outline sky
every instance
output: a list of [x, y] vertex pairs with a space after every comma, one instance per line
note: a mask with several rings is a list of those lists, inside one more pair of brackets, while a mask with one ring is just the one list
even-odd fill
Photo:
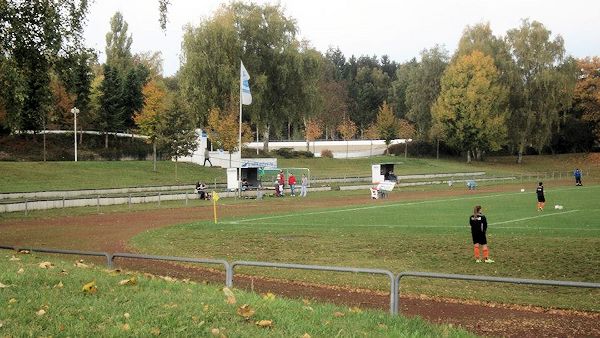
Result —
[[[330, 47], [339, 47], [346, 57], [363, 55], [376, 56], [388, 55], [391, 60], [401, 63], [418, 56], [421, 51], [440, 44], [453, 54], [465, 26], [488, 21], [495, 35], [505, 35], [507, 30], [520, 27], [522, 19], [527, 18], [541, 22], [551, 31], [554, 37], [558, 34], [563, 37], [567, 53], [575, 57], [600, 56], [600, 1], [594, 0], [413, 0], [288, 0], [272, 1], [258, 0], [254, 3], [280, 3], [284, 9], [286, 16], [296, 19], [300, 38], [310, 41], [312, 46], [323, 53]], [[161, 51], [163, 60], [164, 76], [174, 75], [180, 67], [181, 44], [184, 26], [190, 24], [197, 27], [203, 20], [209, 19], [217, 8], [228, 1], [210, 0], [170, 0], [167, 29], [164, 33], [159, 26], [158, 0], [95, 0], [91, 5], [85, 32], [86, 45], [98, 50], [100, 62], [105, 60], [105, 35], [110, 29], [110, 19], [116, 11], [120, 11], [129, 25], [129, 32], [133, 38], [132, 53]]]

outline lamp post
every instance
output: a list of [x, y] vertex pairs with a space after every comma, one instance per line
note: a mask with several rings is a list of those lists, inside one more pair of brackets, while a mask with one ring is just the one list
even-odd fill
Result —
[[74, 116], [74, 154], [75, 162], [77, 162], [77, 134], [76, 136], [77, 130], [77, 114], [79, 113], [79, 109], [78, 109], [75, 107], [74, 106], [71, 110], [71, 112]]

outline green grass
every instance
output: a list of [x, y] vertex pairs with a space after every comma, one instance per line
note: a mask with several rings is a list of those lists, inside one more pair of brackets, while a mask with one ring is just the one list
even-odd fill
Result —
[[[18, 192], [60, 190], [109, 188], [185, 184], [192, 184], [199, 180], [209, 183], [226, 181], [225, 169], [217, 168], [206, 168], [202, 166], [186, 163], [178, 163], [178, 177], [175, 177], [175, 163], [170, 161], [159, 161], [157, 172], [152, 172], [152, 161], [82, 161], [78, 162], [0, 162], [0, 192]], [[484, 162], [465, 163], [463, 159], [442, 159], [410, 158], [383, 156], [358, 159], [333, 159], [323, 158], [301, 159], [278, 159], [278, 166], [284, 168], [309, 168], [313, 177], [371, 176], [371, 164], [387, 162], [400, 163], [394, 167], [396, 175], [435, 173], [444, 173], [485, 171], [489, 175], [516, 175], [543, 172], [562, 171], [565, 175], [576, 167], [583, 168], [586, 176], [589, 170], [597, 172], [598, 166], [588, 162], [585, 154], [568, 154], [555, 156], [530, 156], [524, 158], [524, 163], [520, 165], [514, 164], [514, 157], [490, 157]]]
[[[57, 260], [57, 256], [27, 255], [18, 254], [11, 260], [13, 253], [3, 250], [0, 254], [0, 283], [8, 287], [0, 287], [0, 335], [4, 337], [39, 336], [74, 336], [78, 337], [95, 336], [133, 336], [146, 337], [159, 335], [168, 337], [191, 336], [266, 337], [300, 337], [307, 333], [312, 337], [354, 337], [358, 336], [381, 337], [471, 337], [469, 333], [446, 325], [435, 326], [417, 318], [393, 317], [381, 311], [358, 311], [326, 304], [310, 303], [274, 297], [266, 297], [233, 289], [237, 304], [226, 304], [226, 297], [220, 287], [196, 284], [188, 281], [167, 281], [148, 275], [138, 275], [136, 285], [119, 285], [119, 281], [132, 278], [131, 274], [114, 272], [92, 267], [87, 268], [75, 267], [73, 263]], [[237, 309], [247, 303], [255, 312], [248, 320], [238, 314]], [[97, 291], [92, 294], [82, 292], [82, 286], [93, 280], [97, 283]], [[272, 326], [265, 328], [255, 325], [259, 320], [272, 320]], [[41, 269], [39, 263], [49, 261], [55, 265], [50, 269]]]
[[[389, 269], [396, 273], [409, 270], [511, 277], [600, 282], [600, 220], [600, 209], [597, 201], [600, 185], [581, 187], [547, 187], [547, 208], [539, 213], [535, 208], [535, 195], [531, 189], [524, 193], [518, 192], [469, 195], [408, 202], [366, 201], [364, 206], [298, 212], [227, 219], [218, 224], [203, 222], [174, 226], [143, 233], [133, 238], [132, 244], [142, 252], [165, 255], [223, 258], [229, 260], [251, 260], [380, 268]], [[596, 290], [480, 283], [408, 278], [402, 287], [403, 292], [511, 303], [600, 311], [600, 304], [591, 300], [600, 298], [600, 292]], [[265, 269], [240, 269], [241, 272], [262, 274], [274, 277], [306, 280], [311, 282], [386, 289], [385, 279], [326, 273], [309, 273], [302, 271], [277, 271]], [[475, 264], [472, 258], [472, 245], [467, 220], [475, 204], [481, 204], [489, 220], [488, 241], [495, 264]], [[554, 210], [554, 204], [563, 204], [564, 210]]]
[[86, 189], [130, 187], [168, 185], [193, 184], [197, 181], [211, 183], [215, 180], [220, 181], [224, 179], [224, 169], [216, 168], [206, 168], [198, 165], [187, 163], [177, 163], [177, 179], [175, 175], [175, 163], [171, 161], [158, 161], [157, 166], [157, 172], [153, 172], [153, 166], [152, 161], [81, 161], [78, 162], [0, 162], [0, 192], [17, 192]]

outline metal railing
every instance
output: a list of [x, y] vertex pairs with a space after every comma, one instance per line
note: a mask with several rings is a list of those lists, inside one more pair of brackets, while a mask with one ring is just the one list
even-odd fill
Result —
[[309, 265], [297, 264], [279, 263], [244, 261], [236, 261], [231, 264], [232, 270], [237, 266], [269, 267], [274, 268], [292, 269], [311, 270], [321, 271], [342, 272], [357, 273], [376, 274], [388, 276], [390, 280], [390, 313], [395, 314], [397, 313], [397, 295], [395, 283], [395, 276], [390, 270], [364, 268], [342, 267], [329, 266]]
[[121, 258], [171, 261], [180, 262], [223, 265], [225, 269], [225, 286], [233, 287], [234, 270], [235, 266], [245, 266], [292, 269], [373, 274], [387, 276], [390, 280], [390, 313], [394, 315], [399, 314], [400, 282], [403, 277], [414, 277], [489, 282], [518, 284], [527, 285], [536, 285], [585, 288], [600, 288], [600, 283], [533, 279], [528, 279], [471, 275], [452, 274], [429, 272], [419, 272], [409, 271], [400, 273], [396, 276], [390, 270], [380, 269], [328, 266], [248, 261], [236, 261], [232, 263], [219, 259], [190, 258], [188, 257], [144, 255], [142, 254], [94, 252], [71, 250], [0, 245], [0, 249], [5, 249], [17, 251], [26, 250], [34, 252], [64, 254], [86, 256], [106, 257], [108, 267], [112, 269], [114, 258]]
[[409, 276], [416, 277], [459, 280], [474, 281], [505, 283], [533, 285], [558, 286], [567, 287], [594, 288], [600, 288], [600, 283], [579, 282], [531, 279], [486, 276], [474, 275], [449, 274], [430, 272], [415, 272], [409, 271], [399, 273], [395, 282], [398, 288], [397, 292], [398, 298], [396, 313], [399, 313], [400, 283], [401, 278]]
[[233, 283], [233, 270], [231, 265], [227, 261], [218, 259], [190, 258], [186, 257], [168, 256], [159, 256], [138, 254], [124, 253], [115, 253], [111, 255], [111, 266], [115, 258], [128, 258], [133, 259], [154, 260], [171, 261], [191, 263], [214, 264], [223, 265], [225, 269], [226, 278], [225, 279], [225, 285], [228, 287], [232, 287]]

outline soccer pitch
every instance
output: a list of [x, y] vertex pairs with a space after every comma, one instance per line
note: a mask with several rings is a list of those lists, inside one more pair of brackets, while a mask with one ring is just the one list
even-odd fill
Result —
[[[546, 208], [543, 212], [536, 211], [536, 199], [534, 190], [499, 193], [487, 193], [409, 201], [365, 200], [364, 205], [223, 219], [219, 224], [204, 222], [180, 225], [144, 233], [134, 238], [132, 244], [136, 247], [155, 254], [224, 258], [228, 260], [252, 260], [325, 265], [382, 268], [398, 273], [402, 271], [424, 271], [509, 277], [600, 282], [600, 204], [597, 200], [600, 186], [579, 187], [546, 187]], [[600, 295], [597, 290], [513, 285], [408, 278], [402, 287], [403, 293], [569, 308], [600, 311], [600, 305], [595, 301]], [[332, 273], [321, 273], [287, 270], [239, 269], [243, 272], [279, 278], [297, 279], [305, 281], [385, 290], [385, 283], [380, 278], [354, 275], [350, 277]], [[468, 219], [474, 205], [482, 205], [489, 222], [488, 235], [491, 257], [497, 262], [492, 264], [476, 264], [472, 257], [472, 246]], [[554, 209], [555, 204], [562, 205], [564, 209]]]

